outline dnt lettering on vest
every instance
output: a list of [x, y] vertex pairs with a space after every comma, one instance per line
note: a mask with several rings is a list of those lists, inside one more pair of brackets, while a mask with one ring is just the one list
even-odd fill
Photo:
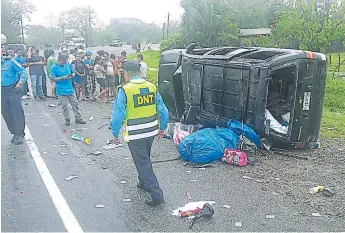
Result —
[[147, 92], [149, 93], [141, 94], [137, 94], [133, 96], [134, 107], [142, 107], [152, 105], [156, 103], [155, 94], [154, 92]]

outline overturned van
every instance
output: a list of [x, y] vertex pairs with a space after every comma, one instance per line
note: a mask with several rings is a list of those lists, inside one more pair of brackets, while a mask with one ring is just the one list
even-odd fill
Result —
[[230, 47], [199, 49], [194, 49], [196, 45], [191, 45], [185, 50], [172, 50], [166, 51], [161, 55], [158, 83], [161, 94], [169, 110], [171, 118], [190, 124], [200, 123], [211, 126], [224, 126], [228, 120], [234, 118], [252, 127], [257, 133], [271, 141], [275, 147], [310, 148], [318, 140], [322, 115], [326, 75], [326, 58], [325, 54], [295, 50], [268, 48], [242, 48]]

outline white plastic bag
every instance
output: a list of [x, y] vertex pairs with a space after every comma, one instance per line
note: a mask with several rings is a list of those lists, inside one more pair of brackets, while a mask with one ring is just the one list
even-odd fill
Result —
[[173, 140], [175, 144], [176, 145], [178, 146], [180, 142], [184, 139], [184, 137], [188, 136], [190, 133], [181, 129], [181, 124], [176, 124], [175, 127], [174, 131]]

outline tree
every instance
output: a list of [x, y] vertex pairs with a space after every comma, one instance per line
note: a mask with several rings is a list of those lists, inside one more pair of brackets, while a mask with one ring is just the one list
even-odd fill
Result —
[[41, 25], [29, 25], [27, 30], [27, 34], [28, 36], [26, 40], [27, 44], [32, 45], [38, 48], [46, 45], [50, 45], [57, 48], [60, 43], [62, 38], [61, 33], [57, 28], [47, 28]]
[[339, 5], [335, 4], [328, 7], [318, 7], [314, 4], [307, 4], [301, 1], [293, 7], [284, 10], [277, 20], [273, 33], [272, 39], [275, 44], [280, 47], [295, 48], [320, 52], [324, 52], [327, 46], [331, 45], [331, 42], [337, 39], [344, 37], [345, 21], [345, 9], [344, 5]]
[[58, 26], [61, 30], [65, 31], [67, 29], [72, 29], [77, 31], [82, 37], [86, 38], [86, 41], [88, 45], [90, 41], [90, 33], [93, 26], [95, 26], [96, 17], [94, 15], [94, 10], [90, 8], [85, 6], [80, 6], [82, 7], [76, 7], [66, 12], [63, 12], [60, 16], [58, 22]]
[[30, 14], [34, 12], [36, 7], [25, 0], [2, 0], [1, 3], [1, 29], [2, 33], [6, 35], [8, 41], [11, 42], [15, 42], [19, 43], [21, 41], [20, 37], [21, 33], [21, 22], [22, 18], [25, 18], [30, 19]]
[[234, 44], [238, 43], [238, 38], [239, 30], [237, 26], [233, 23], [227, 15], [227, 3], [217, 0], [182, 0], [181, 4], [184, 9], [185, 7], [186, 13], [183, 17], [184, 25], [188, 26], [186, 23], [189, 23], [189, 28], [186, 28], [186, 32], [189, 32], [191, 41], [194, 42], [203, 47], [220, 46]]

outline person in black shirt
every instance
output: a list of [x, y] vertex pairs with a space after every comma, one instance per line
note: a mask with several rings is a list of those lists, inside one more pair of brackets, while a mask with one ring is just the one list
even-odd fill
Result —
[[74, 81], [76, 86], [75, 87], [77, 98], [80, 99], [82, 95], [82, 99], [80, 100], [85, 100], [85, 88], [86, 78], [87, 70], [86, 72], [87, 67], [86, 66], [81, 59], [81, 56], [79, 52], [76, 56], [76, 60], [72, 61], [72, 66], [75, 71]]

